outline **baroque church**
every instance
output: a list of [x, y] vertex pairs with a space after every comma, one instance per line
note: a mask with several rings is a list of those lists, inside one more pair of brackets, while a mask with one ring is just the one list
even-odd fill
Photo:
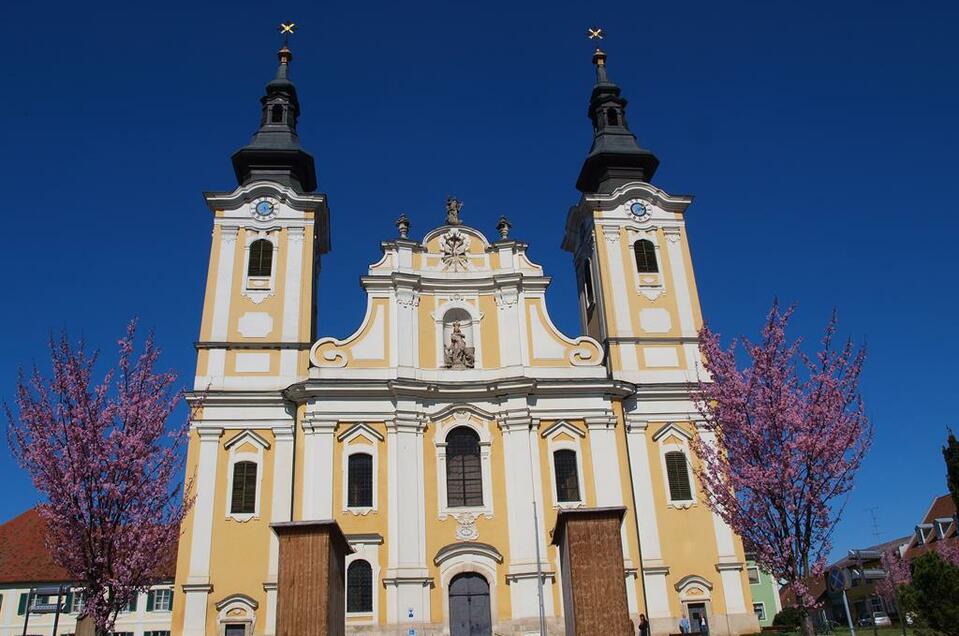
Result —
[[196, 396], [204, 395], [192, 422], [186, 472], [197, 500], [184, 525], [177, 562], [172, 633], [187, 636], [246, 636], [276, 634], [278, 544], [271, 523], [331, 519], [338, 523], [354, 552], [346, 558], [345, 591], [347, 633], [468, 636], [539, 633], [541, 611], [549, 634], [564, 634], [563, 567], [550, 535], [559, 511], [570, 508], [626, 507], [621, 528], [624, 583], [631, 617], [647, 614], [654, 634], [678, 632], [679, 619], [706, 616], [713, 634], [755, 633], [742, 542], [705, 504], [694, 474], [693, 439], [709, 439], [690, 392], [703, 371], [696, 339], [702, 320], [684, 221], [692, 197], [671, 195], [651, 183], [660, 161], [630, 131], [622, 89], [609, 79], [604, 51], [593, 54], [596, 78], [588, 103], [594, 138], [575, 185], [582, 195], [569, 209], [562, 243], [578, 285], [582, 335], [565, 336], [552, 323], [544, 301], [549, 278], [501, 218], [492, 237], [464, 223], [457, 199], [448, 199], [444, 224], [414, 237], [407, 217], [398, 219], [396, 236], [381, 242], [382, 256], [360, 280], [367, 296], [366, 315], [353, 334], [341, 339], [316, 334], [318, 272], [321, 256], [331, 249], [329, 203], [317, 186], [313, 159], [296, 134], [301, 105], [290, 77], [291, 51], [282, 47], [275, 77], [265, 86], [259, 130], [232, 158], [238, 185], [231, 191], [205, 193], [214, 229], [197, 353]]

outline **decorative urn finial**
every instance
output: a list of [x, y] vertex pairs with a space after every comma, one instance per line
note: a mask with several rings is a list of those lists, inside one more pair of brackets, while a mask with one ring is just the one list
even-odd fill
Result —
[[408, 217], [405, 213], [401, 213], [395, 224], [398, 230], [400, 238], [407, 239], [411, 225], [410, 221]]
[[502, 240], [507, 240], [512, 225], [509, 221], [505, 215], [500, 217], [500, 218], [496, 226], [496, 228], [500, 234]]

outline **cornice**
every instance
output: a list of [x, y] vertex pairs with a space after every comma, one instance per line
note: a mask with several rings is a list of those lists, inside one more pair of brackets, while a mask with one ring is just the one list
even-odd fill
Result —
[[226, 209], [234, 209], [254, 199], [264, 196], [272, 196], [277, 198], [283, 203], [294, 209], [301, 211], [315, 210], [320, 208], [326, 209], [327, 197], [326, 193], [299, 193], [289, 187], [278, 183], [267, 181], [254, 181], [244, 186], [240, 186], [231, 192], [223, 191], [211, 191], [202, 193], [211, 212]]

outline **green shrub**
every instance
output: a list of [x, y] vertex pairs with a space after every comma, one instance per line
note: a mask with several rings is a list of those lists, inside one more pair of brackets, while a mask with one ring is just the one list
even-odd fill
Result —
[[803, 618], [803, 613], [799, 608], [793, 607], [785, 607], [775, 615], [772, 625], [797, 628], [801, 625]]

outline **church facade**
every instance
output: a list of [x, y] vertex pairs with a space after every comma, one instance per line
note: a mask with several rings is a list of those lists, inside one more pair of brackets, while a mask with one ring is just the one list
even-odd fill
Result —
[[544, 301], [549, 279], [502, 218], [492, 238], [465, 223], [452, 197], [438, 226], [415, 238], [404, 216], [361, 282], [367, 296], [366, 316], [353, 334], [341, 340], [315, 334], [319, 258], [330, 249], [328, 198], [317, 190], [313, 159], [301, 146], [295, 129], [301, 106], [288, 73], [292, 55], [284, 46], [276, 76], [266, 87], [261, 123], [252, 141], [233, 156], [238, 188], [204, 195], [213, 216], [213, 237], [200, 333], [195, 388], [203, 396], [192, 422], [187, 468], [197, 501], [184, 524], [177, 564], [173, 632], [187, 636], [275, 634], [278, 548], [270, 523], [334, 518], [355, 550], [346, 561], [346, 614], [349, 634], [539, 634], [541, 610], [549, 634], [563, 634], [562, 564], [549, 536], [561, 508], [626, 507], [622, 525], [623, 575], [631, 616], [648, 615], [654, 633], [677, 632], [680, 618], [705, 616], [714, 634], [756, 632], [740, 539], [705, 505], [695, 479], [691, 441], [705, 435], [690, 391], [702, 371], [696, 336], [702, 322], [683, 217], [692, 198], [670, 195], [650, 183], [659, 160], [638, 144], [626, 121], [626, 101], [607, 75], [605, 53], [595, 53], [596, 79], [588, 108], [595, 136], [576, 185], [583, 197], [569, 210], [563, 244], [578, 280], [582, 334], [570, 338], [553, 326]]

